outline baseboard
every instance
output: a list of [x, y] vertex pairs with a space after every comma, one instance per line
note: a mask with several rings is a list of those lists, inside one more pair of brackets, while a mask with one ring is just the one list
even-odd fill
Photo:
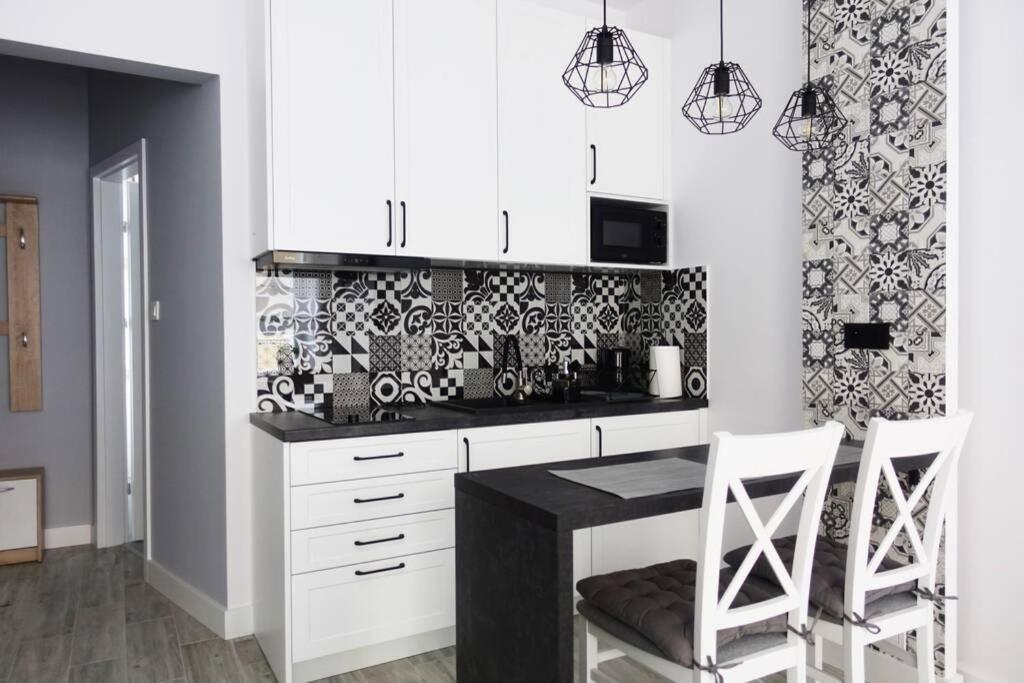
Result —
[[146, 581], [161, 593], [198, 621], [222, 638], [227, 640], [253, 634], [252, 610], [250, 605], [228, 608], [182, 579], [155, 561], [149, 560], [146, 564]]
[[93, 544], [94, 538], [94, 529], [91, 524], [83, 525], [49, 528], [44, 530], [44, 549], [52, 549], [72, 546]]

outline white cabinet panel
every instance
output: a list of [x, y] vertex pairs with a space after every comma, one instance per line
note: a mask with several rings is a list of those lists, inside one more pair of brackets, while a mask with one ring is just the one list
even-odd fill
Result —
[[34, 479], [0, 480], [0, 551], [35, 547], [39, 544], [38, 529], [38, 492], [37, 481]]
[[587, 149], [590, 174], [588, 189], [593, 192], [642, 198], [665, 200], [668, 194], [667, 177], [669, 141], [668, 128], [669, 112], [674, 111], [668, 102], [669, 80], [668, 40], [627, 28], [628, 37], [649, 69], [649, 79], [628, 103], [622, 106], [608, 109], [586, 108], [588, 144], [594, 146]]
[[453, 547], [455, 543], [454, 511], [450, 509], [390, 518], [323, 527], [292, 532], [292, 573], [297, 574]]
[[[594, 574], [646, 566], [675, 559], [696, 557], [699, 538], [699, 512], [696, 510], [614, 524], [594, 528], [592, 537]], [[594, 453], [606, 456], [695, 445], [701, 442], [703, 411], [679, 412], [592, 419]]]
[[475, 471], [576, 459], [590, 457], [588, 420], [563, 421], [479, 428], [458, 431], [458, 436], [465, 455], [465, 440], [469, 440], [468, 470]]
[[389, 223], [388, 201], [395, 220], [394, 193], [393, 48], [392, 3], [378, 0], [272, 0], [271, 11], [272, 154], [274, 247], [280, 249], [377, 254], [394, 253], [397, 242]]
[[317, 441], [294, 444], [291, 449], [291, 482], [293, 486], [317, 483], [384, 476], [434, 470], [457, 468], [458, 451], [455, 431], [444, 431], [326, 441]]
[[454, 506], [453, 470], [449, 470], [295, 487], [291, 488], [291, 526], [293, 530], [449, 508]]
[[586, 145], [586, 109], [570, 94], [557, 76], [564, 68], [571, 49], [584, 33], [584, 18], [522, 0], [498, 0], [498, 131], [499, 205], [502, 213], [498, 217], [500, 260], [516, 262], [560, 264], [577, 264], [586, 262], [586, 164], [579, 151]]
[[496, 0], [395, 0], [395, 127], [398, 211], [396, 222], [399, 254], [456, 259], [496, 260], [497, 240], [493, 227], [497, 213]]
[[302, 661], [452, 626], [455, 621], [454, 586], [454, 548], [395, 559], [305, 574], [292, 577], [293, 659]]
[[[460, 430], [458, 434], [467, 469], [474, 471], [586, 458], [590, 457], [589, 442], [589, 420], [574, 420]], [[581, 579], [591, 575], [591, 529], [576, 530], [573, 535], [574, 584]]]

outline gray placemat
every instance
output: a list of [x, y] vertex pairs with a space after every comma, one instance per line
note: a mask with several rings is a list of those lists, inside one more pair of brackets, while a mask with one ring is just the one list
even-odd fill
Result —
[[570, 481], [615, 495], [624, 499], [629, 499], [660, 494], [697, 487], [704, 487], [706, 467], [702, 464], [675, 458], [657, 460], [570, 470], [548, 470], [551, 474]]

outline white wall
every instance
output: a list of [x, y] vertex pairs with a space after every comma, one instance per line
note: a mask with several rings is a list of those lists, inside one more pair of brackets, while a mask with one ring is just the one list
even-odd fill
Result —
[[[256, 0], [180, 0], [176, 2], [140, 2], [136, 0], [32, 0], [0, 0], [0, 51], [120, 71], [202, 80], [183, 71], [202, 72], [220, 76], [222, 242], [223, 246], [224, 348], [211, 348], [209, 352], [224, 354], [225, 436], [224, 476], [227, 486], [223, 504], [226, 517], [227, 607], [236, 609], [241, 630], [245, 630], [245, 611], [251, 600], [250, 458], [251, 446], [246, 415], [255, 405], [255, 350], [252, 340], [254, 309], [251, 234], [266, 227], [265, 147], [262, 70], [264, 5]], [[156, 72], [146, 64], [165, 66]]]
[[1024, 573], [1024, 511], [1019, 502], [1024, 473], [1024, 456], [1015, 426], [1024, 412], [1024, 367], [1019, 346], [1024, 336], [1024, 296], [1017, 281], [1024, 244], [1019, 197], [1024, 176], [1021, 170], [1024, 148], [1014, 117], [1024, 110], [1020, 73], [1024, 67], [1019, 41], [1020, 26], [1024, 23], [1024, 7], [1014, 0], [989, 0], [983, 3], [960, 1], [960, 236], [960, 406], [977, 413], [961, 468], [960, 509], [960, 668], [968, 682], [1020, 681], [1024, 665], [1019, 644], [1021, 619], [1020, 581]]
[[[726, 4], [726, 59], [740, 63], [765, 102], [761, 112], [743, 132], [727, 136], [703, 136], [679, 113], [673, 117], [672, 150], [677, 265], [706, 265], [709, 269], [709, 421], [711, 429], [747, 432], [792, 429], [801, 427], [801, 158], [774, 140], [770, 130], [791, 92], [801, 85], [801, 10], [799, 2], [778, 3], [755, 0], [734, 0]], [[703, 69], [718, 58], [718, 4], [713, 2], [670, 2], [666, 0], [646, 0], [635, 7], [627, 23], [666, 35], [665, 26], [672, 27], [673, 106], [677, 113]]]

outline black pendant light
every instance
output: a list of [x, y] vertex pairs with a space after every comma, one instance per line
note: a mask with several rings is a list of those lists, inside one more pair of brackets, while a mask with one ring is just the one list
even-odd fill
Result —
[[630, 100], [648, 79], [648, 70], [622, 29], [607, 26], [607, 0], [604, 1], [603, 25], [587, 32], [562, 77], [564, 83], [583, 104], [597, 108], [608, 108], [621, 106]]
[[819, 150], [831, 147], [840, 136], [848, 124], [848, 119], [844, 116], [827, 90], [813, 84], [811, 80], [811, 6], [814, 0], [807, 0], [807, 82], [803, 87], [793, 93], [772, 132], [788, 149], [802, 152]]
[[762, 107], [762, 100], [738, 63], [724, 62], [724, 0], [720, 0], [720, 61], [706, 68], [682, 108], [683, 114], [701, 133], [715, 135], [729, 134], [744, 129]]

